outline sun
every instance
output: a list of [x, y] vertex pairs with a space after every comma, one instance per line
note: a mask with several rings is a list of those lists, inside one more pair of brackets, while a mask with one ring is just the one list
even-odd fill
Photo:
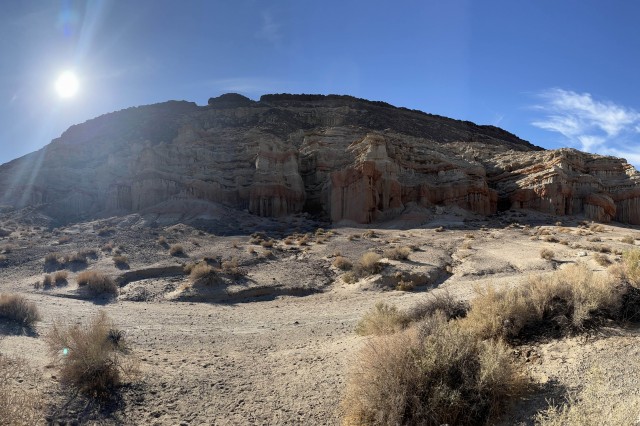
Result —
[[64, 71], [58, 78], [55, 84], [56, 91], [61, 98], [68, 98], [73, 97], [77, 93], [79, 86], [79, 82], [77, 76], [71, 71]]

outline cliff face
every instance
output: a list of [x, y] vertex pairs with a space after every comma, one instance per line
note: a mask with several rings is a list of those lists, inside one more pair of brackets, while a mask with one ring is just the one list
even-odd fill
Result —
[[145, 211], [169, 200], [208, 200], [264, 216], [280, 216], [305, 211], [325, 215], [335, 222], [346, 219], [362, 223], [390, 219], [401, 213], [407, 205], [455, 205], [483, 215], [510, 208], [528, 208], [558, 215], [585, 213], [587, 217], [602, 221], [614, 220], [640, 224], [640, 186], [638, 173], [622, 159], [593, 155], [570, 150], [545, 151], [501, 129], [450, 119], [345, 96], [296, 95], [265, 95], [257, 102], [232, 93], [211, 100], [204, 108], [188, 102], [170, 102], [118, 111], [72, 127], [42, 150], [0, 166], [0, 203], [17, 206], [39, 205], [43, 211], [64, 222], [105, 215]]

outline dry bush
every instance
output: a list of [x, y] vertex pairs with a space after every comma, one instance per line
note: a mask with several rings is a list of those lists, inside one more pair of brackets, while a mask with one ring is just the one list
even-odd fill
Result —
[[590, 230], [593, 232], [605, 232], [606, 228], [603, 225], [599, 224], [593, 224], [589, 226], [589, 230]]
[[632, 236], [624, 236], [621, 240], [622, 243], [631, 244], [633, 245], [635, 240], [634, 239]]
[[62, 256], [60, 253], [56, 252], [52, 253], [50, 253], [45, 256], [45, 264], [54, 265], [60, 263], [59, 260], [61, 260]]
[[46, 273], [41, 281], [41, 284], [44, 288], [51, 287], [54, 282], [52, 276]]
[[394, 306], [382, 302], [378, 302], [373, 309], [366, 313], [358, 323], [355, 330], [358, 335], [376, 335], [391, 334], [403, 329], [409, 324], [409, 317]]
[[411, 249], [405, 246], [403, 247], [397, 247], [383, 251], [383, 257], [394, 260], [404, 260], [408, 259], [410, 252], [411, 254]]
[[636, 286], [640, 286], [640, 250], [632, 250], [623, 253], [623, 259], [624, 273], [626, 277], [632, 285]]
[[469, 308], [469, 303], [462, 300], [456, 300], [447, 290], [436, 294], [430, 293], [427, 298], [421, 301], [408, 311], [407, 315], [415, 322], [435, 315], [439, 312], [445, 316], [449, 320], [465, 317]]
[[66, 283], [67, 282], [68, 274], [66, 271], [56, 271], [54, 275], [54, 281], [56, 285], [62, 285]]
[[606, 255], [598, 253], [593, 254], [593, 258], [600, 266], [607, 267], [613, 263], [611, 261]]
[[540, 257], [543, 259], [551, 261], [554, 258], [555, 254], [552, 250], [548, 249], [542, 249], [540, 252]]
[[498, 292], [491, 286], [483, 290], [477, 289], [478, 295], [471, 303], [471, 307], [465, 318], [459, 321], [480, 338], [525, 338], [547, 333], [561, 335], [580, 330], [595, 323], [603, 317], [614, 318], [619, 317], [623, 304], [623, 298], [628, 289], [608, 275], [594, 273], [584, 264], [571, 264], [551, 275], [530, 277], [526, 284]]
[[58, 244], [65, 244], [71, 241], [71, 237], [67, 235], [64, 235], [58, 239]]
[[286, 245], [292, 245], [295, 241], [293, 237], [289, 236], [283, 240], [283, 243]]
[[132, 375], [135, 371], [134, 364], [130, 364], [127, 356], [130, 352], [123, 332], [115, 327], [104, 311], [100, 312], [86, 324], [78, 324], [66, 327], [56, 322], [49, 333], [45, 337], [51, 354], [60, 368], [60, 380], [64, 385], [69, 386], [88, 396], [103, 399], [111, 397], [124, 378]]
[[[246, 275], [247, 271], [240, 267], [238, 259], [234, 257], [228, 260], [222, 261], [221, 265], [221, 269], [223, 273], [231, 275], [238, 277]], [[262, 255], [265, 257], [273, 257], [273, 254], [269, 251], [265, 250]], [[265, 254], [268, 252], [269, 254]]]
[[311, 237], [310, 238], [310, 234], [306, 234], [298, 238], [297, 243], [300, 246], [307, 245]]
[[269, 248], [274, 246], [274, 244], [273, 240], [265, 240], [260, 243], [260, 244], [262, 247]]
[[556, 237], [552, 235], [548, 235], [544, 237], [543, 240], [550, 243], [558, 243], [559, 241], [560, 240]]
[[111, 234], [115, 232], [115, 230], [113, 227], [105, 226], [98, 229], [97, 228], [97, 232], [98, 236], [106, 236]]
[[593, 237], [588, 237], [587, 240], [589, 242], [600, 242], [603, 240], [600, 237], [596, 236], [591, 236]]
[[37, 387], [39, 380], [38, 375], [27, 367], [25, 362], [4, 356], [0, 354], [0, 423], [4, 425], [30, 425], [45, 424], [44, 419], [43, 399], [40, 391]]
[[334, 260], [332, 263], [333, 266], [341, 270], [346, 271], [350, 270], [353, 266], [352, 262], [348, 259], [342, 256], [338, 255]]
[[396, 284], [395, 289], [399, 291], [413, 291], [415, 288], [415, 283], [412, 281], [407, 281], [401, 280]]
[[466, 235], [465, 233], [465, 238], [470, 239], [474, 239], [475, 237], [475, 235], [471, 233], [467, 233]]
[[128, 257], [123, 255], [117, 255], [112, 258], [112, 259], [116, 267], [121, 268], [125, 268], [129, 266]]
[[5, 255], [0, 254], [0, 265], [7, 261], [7, 256]]
[[436, 228], [433, 230], [436, 232], [444, 232], [445, 230], [446, 229], [442, 226], [440, 226]]
[[363, 238], [379, 238], [379, 236], [375, 231], [371, 230], [366, 230], [362, 235]]
[[355, 365], [349, 373], [346, 393], [341, 405], [344, 425], [470, 425], [485, 424], [500, 414], [505, 404], [525, 388], [525, 380], [511, 361], [508, 348], [501, 342], [481, 341], [454, 323], [450, 323], [442, 316], [430, 318], [427, 335], [414, 329], [388, 336], [383, 336], [368, 342], [361, 351]]
[[353, 271], [351, 271], [342, 275], [341, 277], [344, 282], [348, 284], [352, 284], [356, 282], [358, 279], [356, 275]]
[[182, 245], [176, 244], [172, 245], [171, 244], [169, 251], [170, 255], [175, 256], [181, 256], [185, 255], [184, 249], [183, 249]]
[[39, 312], [35, 303], [29, 301], [21, 295], [7, 294], [0, 294], [0, 318], [3, 318], [14, 321], [26, 327], [32, 327], [35, 323], [41, 319]]
[[382, 268], [380, 264], [381, 256], [376, 253], [372, 252], [365, 252], [361, 257], [356, 266], [356, 274], [361, 277], [368, 275], [372, 275], [380, 272]]
[[547, 410], [543, 411], [536, 416], [536, 424], [540, 426], [602, 425], [636, 426], [640, 417], [640, 399], [635, 395], [621, 394], [619, 389], [605, 382], [600, 371], [596, 368], [590, 371], [583, 389], [578, 393], [568, 393], [567, 398], [568, 402], [559, 406], [550, 406]]
[[194, 285], [212, 285], [217, 283], [219, 279], [216, 273], [214, 268], [205, 262], [199, 262], [193, 266], [190, 270], [189, 277]]
[[166, 246], [168, 244], [166, 238], [167, 237], [161, 236], [157, 238], [157, 244], [161, 245], [162, 246]]
[[101, 295], [118, 295], [118, 285], [107, 275], [98, 271], [83, 271], [77, 275], [76, 280], [79, 287], [86, 288], [89, 293], [94, 296]]

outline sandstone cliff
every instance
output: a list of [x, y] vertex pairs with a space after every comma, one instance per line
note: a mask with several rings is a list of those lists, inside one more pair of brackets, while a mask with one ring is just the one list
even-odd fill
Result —
[[206, 200], [264, 216], [280, 216], [305, 211], [338, 221], [346, 219], [362, 223], [391, 219], [410, 205], [454, 205], [484, 215], [511, 208], [529, 208], [556, 215], [579, 214], [601, 221], [615, 220], [635, 224], [640, 224], [640, 175], [622, 159], [588, 154], [568, 149], [547, 152], [501, 129], [442, 117], [347, 96], [295, 95], [264, 95], [256, 102], [235, 93], [210, 99], [207, 106], [175, 101], [123, 110], [73, 126], [43, 149], [0, 166], [1, 203], [20, 207], [32, 205], [63, 222], [100, 216], [151, 210], [163, 202], [181, 200]]

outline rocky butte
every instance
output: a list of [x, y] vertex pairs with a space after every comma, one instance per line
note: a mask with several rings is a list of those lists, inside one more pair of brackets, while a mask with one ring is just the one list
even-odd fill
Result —
[[278, 216], [307, 212], [335, 221], [367, 223], [395, 218], [417, 208], [450, 205], [485, 215], [513, 208], [531, 209], [554, 215], [584, 214], [587, 218], [604, 222], [612, 220], [640, 225], [640, 174], [623, 159], [584, 153], [573, 149], [545, 150], [499, 128], [471, 123], [348, 96], [272, 94], [255, 101], [234, 93], [210, 99], [205, 107], [181, 100], [131, 108], [108, 114], [71, 127], [43, 149], [0, 166], [1, 203], [18, 208], [31, 206], [62, 222], [161, 209], [168, 203], [187, 206], [190, 200], [202, 200], [244, 210], [258, 216]]

